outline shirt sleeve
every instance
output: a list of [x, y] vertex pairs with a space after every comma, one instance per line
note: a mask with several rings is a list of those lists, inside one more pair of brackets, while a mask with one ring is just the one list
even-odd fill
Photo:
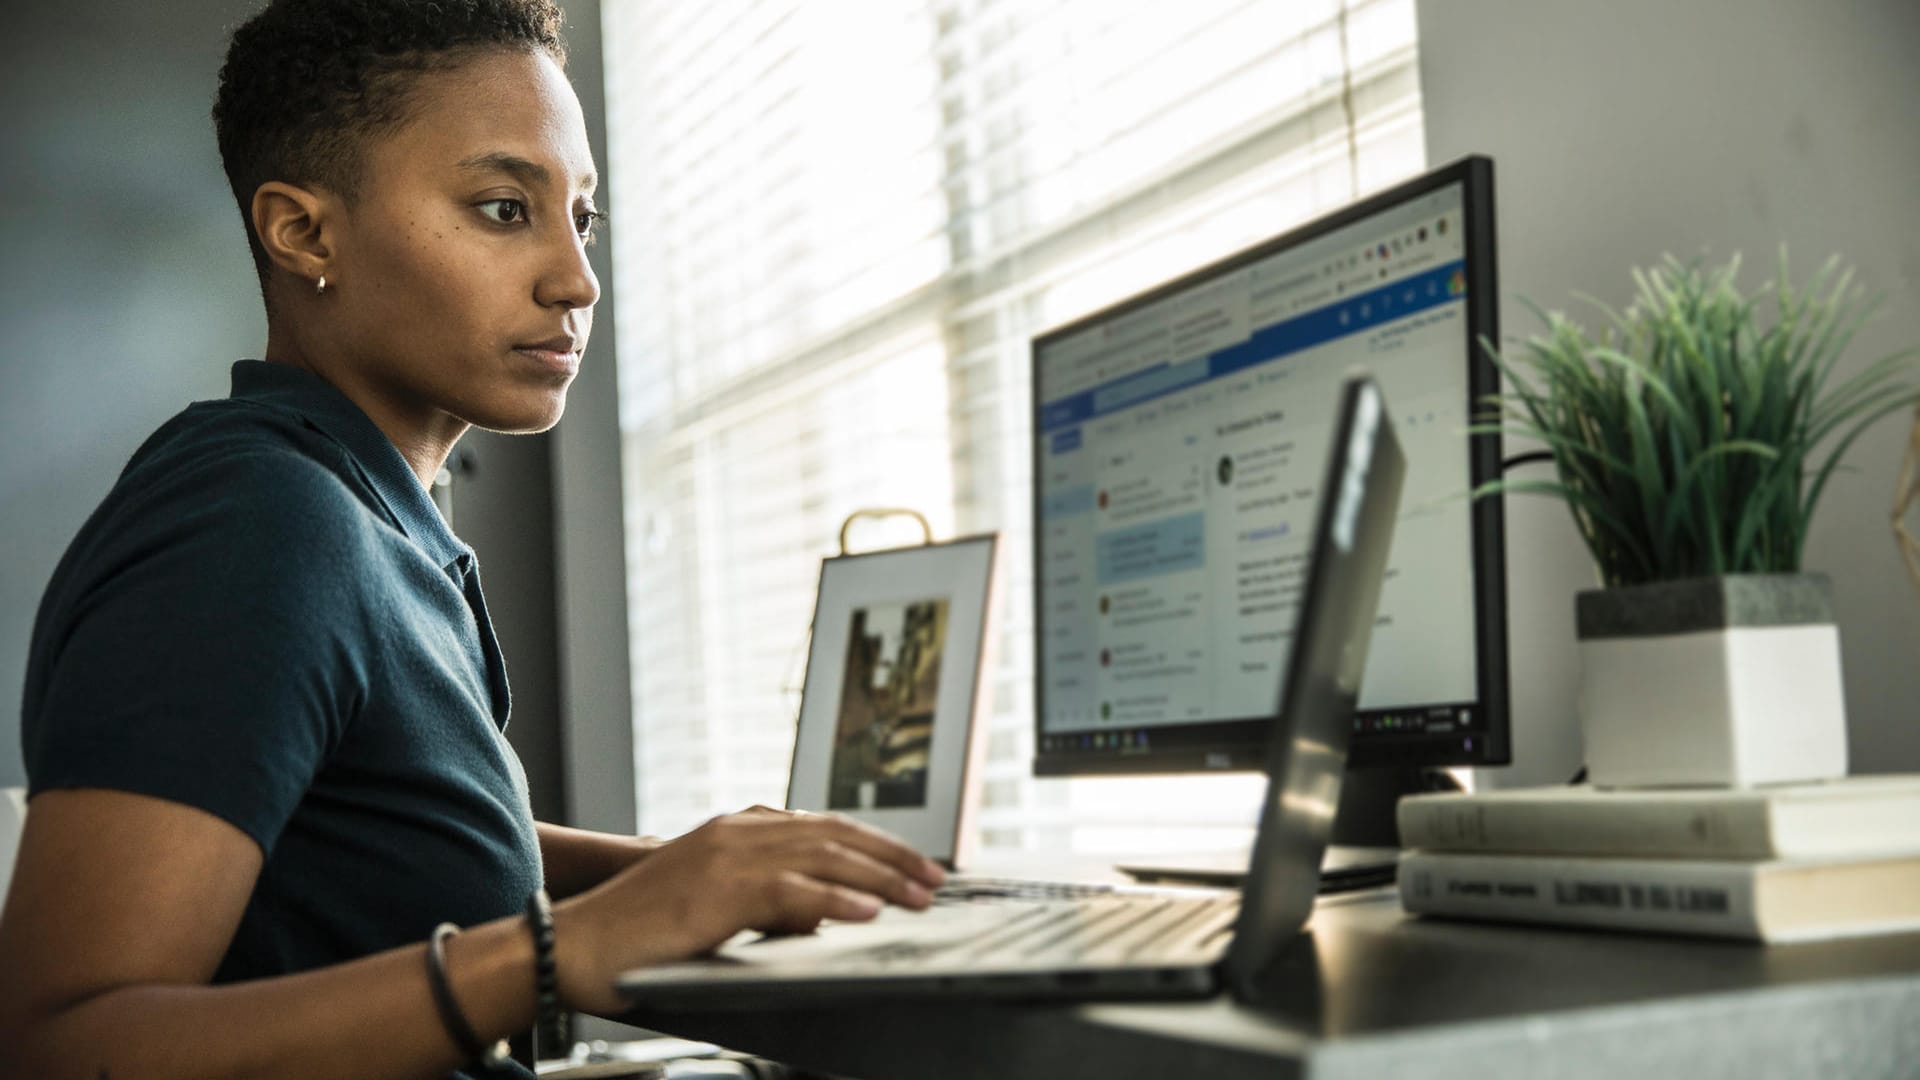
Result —
[[359, 554], [367, 540], [367, 512], [333, 472], [296, 452], [254, 449], [123, 484], [82, 531], [41, 612], [22, 728], [31, 790], [102, 787], [149, 795], [197, 807], [234, 824], [269, 853], [313, 778], [342, 738], [364, 694], [366, 606]]

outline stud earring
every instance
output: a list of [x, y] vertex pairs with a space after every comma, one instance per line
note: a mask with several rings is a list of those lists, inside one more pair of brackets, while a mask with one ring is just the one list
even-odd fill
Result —
[[324, 295], [327, 285], [326, 278], [323, 273], [319, 277], [316, 283], [316, 295]]

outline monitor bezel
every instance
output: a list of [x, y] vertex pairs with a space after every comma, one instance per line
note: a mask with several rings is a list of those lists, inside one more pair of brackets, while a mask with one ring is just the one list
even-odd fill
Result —
[[[1032, 338], [1029, 354], [1032, 424], [1041, 405], [1039, 354], [1046, 346], [1093, 324], [1121, 316], [1215, 277], [1356, 223], [1393, 206], [1456, 183], [1462, 186], [1464, 258], [1469, 285], [1466, 295], [1469, 415], [1480, 416], [1485, 399], [1499, 390], [1498, 369], [1479, 343], [1499, 340], [1493, 161], [1475, 154], [1435, 169]], [[1349, 767], [1387, 766], [1422, 767], [1503, 765], [1512, 762], [1503, 499], [1475, 498], [1470, 511], [1477, 626], [1475, 653], [1480, 698], [1472, 704], [1482, 721], [1473, 732], [1436, 736], [1387, 736], [1355, 733], [1350, 744]], [[1050, 747], [1044, 728], [1046, 688], [1043, 676], [1046, 614], [1038, 596], [1043, 575], [1041, 520], [1043, 462], [1035, 433], [1028, 438], [1032, 486], [1034, 626], [1034, 750], [1031, 762], [1035, 776], [1110, 775], [1259, 770], [1264, 767], [1273, 717], [1264, 716], [1151, 729], [1148, 745], [1093, 749]], [[1501, 475], [1502, 443], [1497, 432], [1469, 437], [1470, 482], [1474, 488]]]

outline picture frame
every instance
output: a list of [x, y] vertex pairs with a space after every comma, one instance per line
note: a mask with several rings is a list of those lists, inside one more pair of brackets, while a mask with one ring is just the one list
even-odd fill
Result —
[[885, 829], [950, 868], [963, 859], [962, 827], [977, 800], [979, 751], [984, 741], [985, 676], [988, 671], [998, 534], [981, 534], [947, 542], [831, 557], [823, 560], [786, 801], [789, 809], [840, 813]]

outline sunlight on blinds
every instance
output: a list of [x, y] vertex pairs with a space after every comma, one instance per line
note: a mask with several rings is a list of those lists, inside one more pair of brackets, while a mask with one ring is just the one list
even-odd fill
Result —
[[698, 4], [651, 2], [605, 4], [610, 156], [620, 163], [614, 196], [629, 218], [619, 274], [639, 306], [623, 409], [628, 423], [641, 423], [673, 405], [747, 376], [809, 342], [844, 333], [851, 322], [936, 279], [946, 267], [935, 131], [937, 119], [924, 18], [909, 7], [882, 0], [841, 0], [827, 5], [720, 0]]
[[1070, 846], [1090, 851], [1227, 846], [1250, 836], [1257, 778], [1037, 781], [1030, 777], [1032, 668], [1028, 342], [1035, 334], [1213, 260], [1424, 167], [1412, 0], [926, 0], [854, 0], [810, 5], [791, 0], [605, 0], [612, 238], [619, 312], [639, 814], [643, 830], [671, 834], [723, 810], [782, 800], [807, 628], [821, 557], [832, 553], [840, 519], [862, 505], [908, 505], [927, 513], [940, 535], [1000, 530], [1003, 566], [993, 720], [980, 826], [988, 846]]

